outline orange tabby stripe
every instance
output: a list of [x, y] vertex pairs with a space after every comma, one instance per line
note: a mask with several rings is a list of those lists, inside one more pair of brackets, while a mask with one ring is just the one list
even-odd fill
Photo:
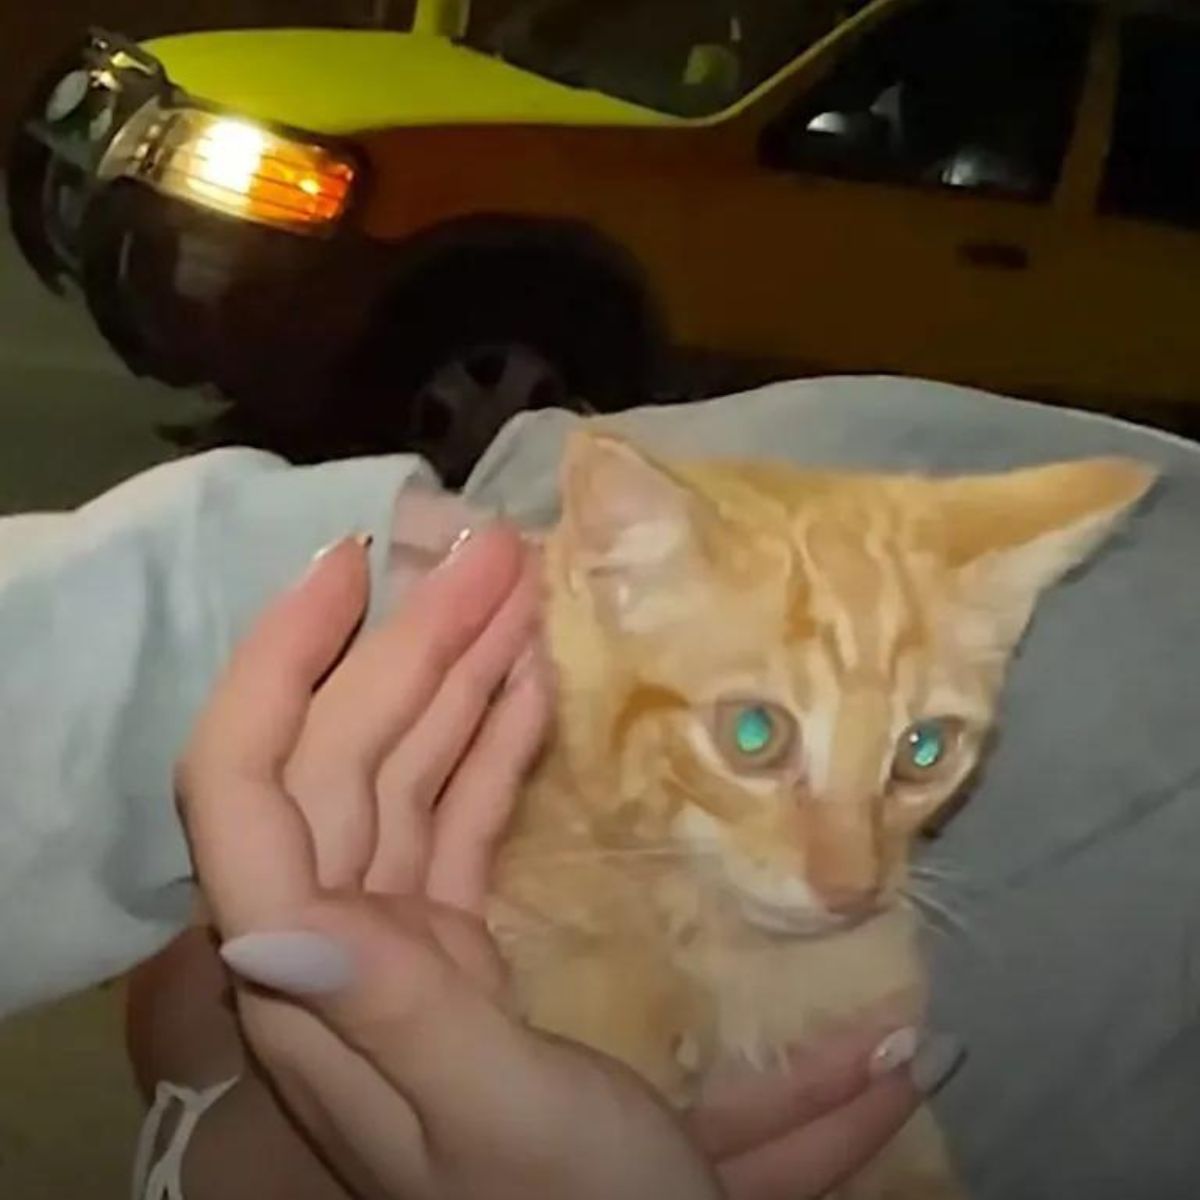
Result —
[[690, 707], [685, 697], [673, 689], [651, 684], [640, 683], [635, 685], [625, 700], [613, 724], [611, 738], [611, 748], [615, 750], [623, 743], [633, 725], [650, 715]]

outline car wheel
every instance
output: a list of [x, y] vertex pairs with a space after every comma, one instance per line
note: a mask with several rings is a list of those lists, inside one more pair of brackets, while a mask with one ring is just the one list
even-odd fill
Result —
[[503, 424], [522, 411], [553, 407], [572, 408], [572, 398], [562, 367], [537, 346], [514, 341], [466, 346], [435, 368], [410, 399], [402, 424], [410, 447], [427, 457], [435, 457], [456, 474], [463, 474], [477, 460]]
[[522, 411], [551, 407], [603, 412], [639, 403], [645, 396], [646, 340], [631, 302], [604, 281], [558, 262], [475, 262], [439, 272], [410, 287], [385, 310], [381, 324], [367, 342], [355, 371], [359, 396], [357, 416], [371, 432], [369, 441], [379, 449], [402, 449], [423, 454], [450, 485], [460, 484], [504, 424]]
[[79, 66], [79, 46], [72, 46], [70, 50], [58, 56], [40, 77], [20, 110], [17, 128], [7, 148], [5, 188], [10, 229], [22, 256], [47, 288], [59, 295], [63, 292], [63, 273], [75, 265], [70, 248], [56, 245], [50, 229], [79, 215], [65, 210], [69, 194], [80, 192], [78, 169], [55, 159], [47, 148], [24, 128], [26, 118], [42, 117], [61, 91], [64, 78]]
[[23, 130], [16, 135], [9, 153], [6, 184], [9, 223], [16, 245], [27, 263], [46, 287], [57, 294], [62, 294], [63, 262], [47, 234], [46, 222], [49, 204], [53, 189], [52, 162], [49, 151]]

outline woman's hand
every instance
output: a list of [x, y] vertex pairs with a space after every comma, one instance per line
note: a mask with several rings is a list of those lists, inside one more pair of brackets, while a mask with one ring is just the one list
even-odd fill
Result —
[[356, 1194], [370, 1198], [675, 1196], [683, 1200], [720, 1195], [719, 1177], [738, 1200], [818, 1196], [875, 1151], [906, 1118], [916, 1101], [900, 1053], [881, 1076], [869, 1066], [885, 1027], [865, 1027], [800, 1057], [794, 1074], [727, 1088], [684, 1129], [629, 1072], [591, 1052], [530, 1032], [507, 1011], [501, 969], [480, 917], [493, 850], [547, 722], [547, 685], [535, 653], [536, 585], [531, 558], [514, 531], [498, 526], [480, 534], [415, 588], [394, 617], [344, 650], [364, 612], [368, 584], [363, 548], [348, 540], [321, 558], [304, 581], [276, 603], [239, 648], [199, 725], [180, 771], [180, 796], [198, 868], [231, 965], [243, 982], [238, 1001], [246, 1034], [298, 1122]]
[[239, 1003], [248, 1037], [292, 1109], [356, 1193], [372, 1197], [510, 1197], [714, 1196], [716, 1181], [679, 1126], [628, 1073], [598, 1057], [534, 1035], [505, 1011], [500, 966], [479, 917], [493, 845], [508, 817], [517, 786], [540, 742], [547, 713], [546, 688], [536, 664], [524, 656], [533, 640], [536, 606], [534, 567], [515, 532], [487, 531], [419, 584], [397, 615], [338, 658], [362, 615], [368, 588], [363, 551], [350, 541], [324, 556], [304, 582], [280, 601], [236, 653], [180, 769], [181, 797], [200, 875], [235, 972], [275, 994], [242, 990]]

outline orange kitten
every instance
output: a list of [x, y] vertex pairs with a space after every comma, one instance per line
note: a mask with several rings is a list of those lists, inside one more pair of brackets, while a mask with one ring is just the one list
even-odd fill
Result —
[[[903, 897], [913, 837], [956, 795], [980, 758], [1006, 665], [1042, 591], [1090, 554], [1153, 482], [1151, 469], [1128, 460], [1086, 460], [996, 475], [942, 479], [797, 469], [770, 463], [656, 463], [616, 437], [584, 433], [570, 442], [563, 469], [563, 517], [546, 544], [549, 638], [560, 676], [558, 737], [525, 795], [498, 865], [492, 923], [512, 972], [516, 999], [530, 1022], [622, 1058], [677, 1104], [689, 1101], [707, 1069], [731, 1057], [769, 1068], [790, 1044], [897, 991], [922, 992], [914, 942], [916, 919]], [[846, 1194], [860, 1197], [958, 1195], [931, 1120], [922, 1114]]]

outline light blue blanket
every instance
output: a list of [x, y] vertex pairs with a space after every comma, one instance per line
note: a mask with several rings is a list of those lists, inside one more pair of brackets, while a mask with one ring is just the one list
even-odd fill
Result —
[[[936, 1021], [968, 1042], [970, 1060], [938, 1102], [977, 1195], [992, 1200], [1191, 1200], [1200, 1193], [1200, 537], [1200, 447], [1105, 419], [1015, 403], [960, 389], [892, 380], [853, 379], [787, 384], [684, 409], [643, 410], [615, 421], [645, 442], [678, 453], [773, 455], [799, 462], [968, 471], [1110, 452], [1140, 456], [1166, 469], [1154, 499], [1092, 567], [1045, 599], [1010, 678], [1000, 740], [974, 797], [930, 853], [964, 879], [942, 893], [968, 931], [932, 940]], [[154, 471], [73, 515], [0, 521], [0, 1012], [62, 993], [120, 970], [159, 947], [186, 917], [190, 896], [187, 855], [171, 801], [171, 763], [225, 651], [266, 596], [290, 580], [317, 547], [353, 529], [387, 531], [396, 487], [421, 466], [410, 458], [376, 459], [295, 470], [254, 451], [224, 451]], [[518, 419], [496, 442], [466, 487], [471, 500], [541, 524], [555, 512], [554, 471], [563, 433], [574, 417], [551, 413]]]

